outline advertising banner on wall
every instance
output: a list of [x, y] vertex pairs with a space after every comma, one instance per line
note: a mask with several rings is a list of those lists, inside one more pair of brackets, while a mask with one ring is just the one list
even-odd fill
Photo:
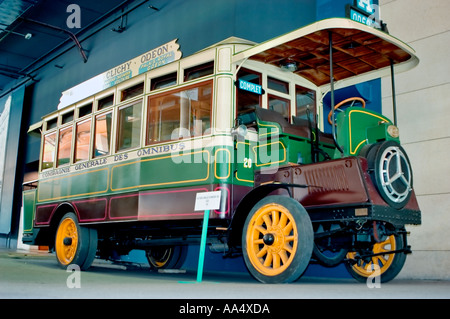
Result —
[[139, 56], [121, 64], [62, 93], [58, 107], [60, 109], [93, 95], [103, 90], [116, 85], [124, 81], [151, 70], [162, 66], [168, 64], [181, 58], [182, 54], [177, 43], [177, 39], [176, 39], [149, 51]]

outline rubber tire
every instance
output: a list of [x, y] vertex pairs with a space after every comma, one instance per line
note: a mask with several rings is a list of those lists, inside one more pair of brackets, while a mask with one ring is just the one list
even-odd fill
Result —
[[314, 244], [313, 252], [313, 256], [317, 259], [320, 264], [321, 265], [330, 268], [335, 267], [342, 263], [346, 256], [348, 252], [346, 249], [341, 249], [340, 251], [336, 252], [331, 256], [329, 256], [325, 254], [318, 248], [316, 244]]
[[[59, 264], [62, 268], [66, 268], [70, 265], [78, 265], [81, 270], [85, 270], [89, 269], [93, 262], [95, 258], [97, 250], [98, 242], [98, 237], [97, 230], [93, 228], [84, 227], [79, 225], [78, 220], [76, 216], [73, 212], [69, 212], [64, 215], [59, 224], [55, 237], [55, 244], [56, 258]], [[67, 220], [71, 220], [74, 224], [77, 230], [78, 236], [78, 240], [77, 247], [72, 259], [69, 261], [62, 261], [59, 256], [60, 252], [59, 250], [61, 246], [58, 242], [59, 241], [58, 234], [61, 228], [61, 225]]]
[[386, 141], [375, 144], [367, 150], [367, 154], [366, 156], [370, 173], [371, 178], [378, 192], [385, 202], [392, 207], [396, 209], [401, 209], [408, 203], [412, 193], [412, 191], [409, 191], [408, 195], [400, 202], [393, 201], [385, 192], [383, 189], [380, 174], [382, 160], [382, 156], [385, 150], [390, 147], [394, 147], [398, 148], [400, 152], [402, 152], [405, 158], [410, 171], [411, 188], [412, 190], [413, 184], [412, 168], [407, 154], [403, 148], [395, 141]]
[[[395, 253], [393, 258], [392, 263], [389, 267], [380, 274], [380, 282], [384, 283], [388, 282], [392, 280], [399, 274], [403, 267], [405, 263], [407, 257], [405, 253], [401, 252], [399, 253]], [[345, 266], [350, 275], [359, 282], [363, 283], [367, 283], [367, 281], [371, 275], [365, 276], [357, 272], [350, 263], [346, 262]], [[395, 244], [396, 245], [395, 250], [399, 250], [404, 248], [404, 241], [402, 235], [392, 235], [395, 236]]]
[[[314, 234], [312, 224], [309, 216], [306, 210], [300, 203], [293, 199], [288, 197], [275, 195], [266, 197], [258, 202], [252, 209], [247, 217], [243, 228], [242, 239], [242, 247], [244, 260], [250, 274], [257, 280], [263, 283], [268, 283], [273, 284], [293, 282], [300, 278], [309, 264], [312, 254], [314, 242]], [[281, 273], [277, 275], [268, 275], [264, 274], [254, 266], [250, 257], [249, 259], [247, 236], [251, 222], [254, 216], [258, 211], [266, 206], [272, 204], [280, 205], [285, 208], [292, 216], [297, 228], [297, 247], [292, 260], [288, 267]]]
[[146, 257], [152, 270], [165, 269], [179, 269], [184, 263], [187, 257], [188, 246], [181, 246], [156, 247], [154, 248], [158, 249], [164, 249], [169, 250], [169, 256], [167, 256], [165, 261], [161, 264], [157, 264], [157, 262], [151, 255], [151, 249], [145, 251]]

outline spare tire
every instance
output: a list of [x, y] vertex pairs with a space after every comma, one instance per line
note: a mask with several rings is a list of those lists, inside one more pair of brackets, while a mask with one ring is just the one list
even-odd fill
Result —
[[412, 193], [413, 185], [412, 168], [408, 157], [404, 149], [396, 141], [385, 141], [376, 144], [367, 151], [367, 158], [372, 180], [384, 201], [394, 208], [399, 209], [403, 208], [408, 202]]

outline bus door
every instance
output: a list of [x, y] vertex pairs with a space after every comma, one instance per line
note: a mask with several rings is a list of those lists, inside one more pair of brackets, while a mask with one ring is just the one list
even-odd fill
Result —
[[237, 184], [243, 184], [247, 186], [253, 186], [254, 178], [254, 172], [256, 157], [254, 151], [257, 144], [258, 137], [257, 128], [258, 130], [255, 109], [262, 107], [262, 75], [254, 71], [241, 68], [237, 74], [236, 83], [236, 107], [237, 113], [236, 124], [236, 128], [241, 130], [235, 139], [235, 153], [234, 168]]

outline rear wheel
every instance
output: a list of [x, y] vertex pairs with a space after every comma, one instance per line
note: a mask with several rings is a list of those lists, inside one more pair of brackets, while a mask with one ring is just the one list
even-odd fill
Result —
[[79, 266], [81, 270], [87, 270], [91, 265], [96, 255], [98, 240], [96, 229], [84, 227], [79, 225], [76, 215], [71, 212], [64, 215], [59, 224], [57, 229], [55, 241], [55, 248], [57, 260], [60, 266], [65, 268], [71, 264], [75, 264]]
[[314, 241], [313, 228], [308, 214], [301, 204], [291, 198], [280, 196], [268, 196], [256, 204], [247, 217], [243, 231], [242, 242], [244, 261], [250, 273], [258, 280], [264, 283], [288, 283], [296, 280], [303, 274], [311, 259]]
[[[354, 264], [346, 263], [346, 268], [353, 277], [360, 282], [366, 282], [369, 277], [380, 276], [380, 282], [384, 283], [392, 280], [399, 274], [403, 267], [406, 260], [406, 255], [404, 252], [384, 254], [371, 257], [356, 259], [358, 261]], [[404, 241], [402, 235], [389, 235], [385, 241], [374, 244], [372, 251], [373, 254], [378, 254], [395, 250], [400, 250], [404, 248]], [[350, 252], [346, 255], [348, 259], [355, 259], [357, 252]], [[360, 251], [359, 254], [363, 256], [366, 252]]]

